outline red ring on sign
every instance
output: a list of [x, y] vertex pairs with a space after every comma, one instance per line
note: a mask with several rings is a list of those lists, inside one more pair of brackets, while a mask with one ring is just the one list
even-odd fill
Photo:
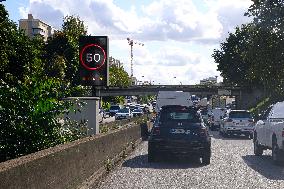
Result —
[[[90, 71], [93, 71], [99, 69], [104, 65], [106, 57], [106, 54], [103, 48], [100, 46], [96, 44], [91, 44], [84, 46], [84, 47], [80, 53], [80, 61], [83, 67]], [[97, 47], [103, 52], [104, 58], [102, 64], [98, 67], [93, 68], [86, 65], [84, 61], [83, 60], [83, 54], [86, 49], [90, 47], [92, 47], [93, 46]]]

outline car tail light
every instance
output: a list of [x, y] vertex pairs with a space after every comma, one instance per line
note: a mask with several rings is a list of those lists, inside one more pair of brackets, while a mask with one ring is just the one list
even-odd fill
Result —
[[160, 135], [160, 127], [159, 126], [155, 126], [153, 129], [153, 135]]
[[226, 120], [226, 122], [233, 122], [233, 120], [229, 118], [229, 119]]

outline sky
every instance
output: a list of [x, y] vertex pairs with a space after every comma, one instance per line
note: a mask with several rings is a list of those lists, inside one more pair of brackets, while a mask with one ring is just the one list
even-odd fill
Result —
[[150, 81], [154, 84], [198, 84], [201, 79], [218, 76], [218, 81], [222, 81], [220, 74], [217, 70], [217, 65], [212, 57], [213, 50], [219, 48], [221, 43], [228, 37], [228, 33], [234, 31], [235, 27], [250, 22], [252, 18], [245, 17], [244, 14], [251, 4], [251, 0], [6, 0], [3, 4], [5, 5], [12, 20], [17, 23], [20, 18], [27, 18], [28, 13], [32, 13], [34, 17], [42, 20], [57, 29], [61, 29], [64, 16], [71, 15], [79, 16], [85, 23], [88, 29], [88, 34], [96, 36], [104, 35], [109, 36], [109, 51], [110, 56], [122, 61], [125, 69], [130, 74], [130, 47], [126, 38], [130, 38], [137, 42], [145, 44], [144, 46], [138, 45], [133, 45], [133, 51], [134, 57], [133, 61], [134, 76], [139, 80]]

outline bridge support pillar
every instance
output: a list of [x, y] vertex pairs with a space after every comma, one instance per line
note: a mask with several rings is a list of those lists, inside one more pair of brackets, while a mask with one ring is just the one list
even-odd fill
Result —
[[257, 89], [248, 89], [244, 90], [241, 90], [239, 95], [237, 96], [236, 97], [236, 108], [239, 109], [247, 109], [247, 110], [257, 105], [260, 101], [261, 100], [265, 97], [265, 93], [261, 90]]

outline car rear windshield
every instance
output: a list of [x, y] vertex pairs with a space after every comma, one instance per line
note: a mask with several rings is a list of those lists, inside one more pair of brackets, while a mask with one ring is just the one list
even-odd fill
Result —
[[200, 122], [200, 118], [197, 113], [197, 111], [191, 110], [185, 109], [187, 110], [169, 110], [161, 112], [161, 116], [160, 118], [162, 122], [177, 121], [184, 121], [189, 122], [196, 123]]
[[118, 106], [112, 106], [111, 105], [110, 110], [117, 110], [121, 108]]
[[129, 113], [129, 109], [125, 108], [123, 109], [121, 109], [117, 112], [122, 113]]
[[230, 112], [229, 115], [230, 118], [252, 118], [252, 117], [251, 113], [247, 112], [243, 111], [245, 112]]

